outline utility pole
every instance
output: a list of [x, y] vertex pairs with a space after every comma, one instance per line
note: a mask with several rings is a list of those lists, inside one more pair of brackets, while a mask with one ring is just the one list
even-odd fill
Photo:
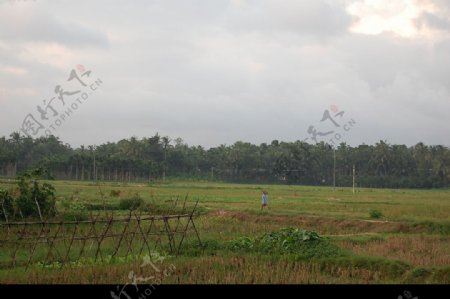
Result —
[[166, 152], [164, 155], [164, 160], [163, 175], [163, 183], [165, 183], [166, 171]]
[[88, 148], [92, 151], [93, 155], [93, 182], [95, 185], [96, 181], [96, 159], [95, 152], [96, 146], [88, 146]]
[[94, 171], [93, 176], [94, 183], [95, 185], [97, 180], [96, 177], [96, 163], [95, 148], [97, 147], [93, 146], [93, 173]]
[[167, 162], [167, 148], [168, 148], [171, 141], [168, 137], [162, 137], [163, 146], [164, 152], [164, 157], [163, 174], [163, 182], [164, 184], [166, 180]]
[[336, 157], [335, 150], [333, 147], [333, 191], [335, 191], [336, 181], [335, 181], [336, 161]]
[[353, 195], [355, 192], [355, 166], [353, 163]]

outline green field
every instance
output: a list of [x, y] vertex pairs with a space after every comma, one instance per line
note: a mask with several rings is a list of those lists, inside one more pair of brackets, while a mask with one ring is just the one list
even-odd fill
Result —
[[[71, 201], [87, 204], [100, 204], [118, 205], [120, 198], [137, 193], [147, 202], [164, 207], [178, 196], [183, 197], [188, 195], [190, 205], [199, 198], [199, 214], [195, 222], [204, 247], [199, 245], [195, 238], [190, 238], [184, 245], [180, 255], [168, 255], [160, 266], [164, 269], [171, 267], [172, 271], [165, 275], [162, 283], [326, 283], [450, 283], [450, 190], [372, 189], [357, 189], [355, 195], [350, 188], [338, 188], [302, 186], [233, 184], [206, 182], [189, 182], [169, 181], [165, 183], [137, 184], [102, 183], [98, 186], [84, 182], [67, 182], [57, 181], [51, 183], [56, 187], [58, 211], [64, 211], [64, 202]], [[142, 261], [139, 257], [134, 260], [115, 260], [101, 263], [81, 262], [75, 266], [57, 267], [44, 267], [37, 265], [28, 268], [0, 269], [0, 283], [105, 283], [124, 284], [130, 281], [128, 275], [131, 270], [143, 277], [152, 276], [152, 267], [141, 268]], [[237, 244], [285, 228], [299, 228], [318, 233], [327, 247], [316, 246], [308, 255], [301, 248], [288, 251], [265, 251], [253, 246], [231, 249], [230, 244]], [[260, 199], [262, 189], [269, 191], [269, 209], [261, 212]], [[11, 188], [14, 184], [2, 180], [0, 187]], [[120, 197], [110, 196], [112, 190], [120, 191]], [[376, 218], [373, 211], [381, 212]], [[117, 209], [116, 213], [127, 213]], [[0, 260], [7, 256], [0, 254]], [[334, 248], [332, 253], [326, 248]]]

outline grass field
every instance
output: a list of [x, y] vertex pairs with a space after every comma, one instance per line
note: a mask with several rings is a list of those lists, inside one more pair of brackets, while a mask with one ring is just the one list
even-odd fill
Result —
[[[148, 203], [165, 205], [178, 195], [184, 197], [187, 193], [191, 202], [199, 198], [201, 213], [195, 221], [203, 243], [202, 248], [193, 237], [186, 242], [179, 256], [167, 256], [160, 266], [168, 271], [160, 278], [166, 283], [373, 283], [450, 283], [450, 190], [358, 189], [354, 195], [350, 188], [336, 188], [280, 185], [256, 185], [203, 182], [173, 182], [150, 184], [132, 184], [102, 183], [98, 186], [84, 182], [67, 182], [57, 181], [52, 183], [57, 191], [57, 210], [64, 210], [64, 202], [73, 201], [88, 204], [101, 204], [103, 196], [108, 204], [118, 204], [120, 198], [109, 196], [112, 190], [121, 192], [121, 198], [137, 193]], [[0, 283], [106, 283], [123, 284], [130, 282], [129, 275], [131, 270], [142, 277], [149, 277], [156, 271], [151, 267], [142, 268], [142, 257], [126, 260], [117, 260], [101, 263], [81, 262], [75, 266], [58, 268], [35, 266], [28, 268], [0, 269]], [[278, 252], [264, 252], [254, 247], [232, 250], [229, 244], [241, 240], [246, 236], [252, 238], [288, 227], [317, 232], [335, 251], [331, 255], [322, 247], [316, 247], [314, 256], [306, 255], [300, 251]], [[260, 211], [260, 198], [262, 189], [269, 191], [269, 210]], [[2, 181], [0, 187], [13, 187], [12, 182]]]

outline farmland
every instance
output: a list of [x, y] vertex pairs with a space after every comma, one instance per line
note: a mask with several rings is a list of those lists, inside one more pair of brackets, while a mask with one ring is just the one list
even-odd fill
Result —
[[[121, 199], [138, 195], [146, 205], [158, 206], [162, 211], [177, 199], [187, 197], [189, 207], [198, 199], [199, 203], [195, 224], [200, 234], [202, 245], [192, 236], [184, 243], [179, 255], [169, 254], [163, 245], [159, 250], [166, 257], [160, 265], [164, 270], [173, 267], [162, 283], [289, 283], [320, 283], [450, 283], [450, 189], [423, 190], [403, 189], [357, 189], [354, 195], [351, 188], [312, 187], [308, 186], [234, 184], [215, 182], [169, 180], [165, 183], [140, 184], [108, 183], [93, 184], [88, 182], [68, 181], [53, 181], [57, 197], [56, 208], [61, 215], [68, 210], [68, 202], [88, 206], [102, 206], [118, 207], [110, 213], [126, 215], [126, 211], [120, 209]], [[86, 260], [60, 267], [33, 265], [27, 269], [20, 267], [0, 269], [0, 283], [105, 283], [124, 284], [128, 282], [130, 270], [148, 278], [155, 270], [151, 267], [142, 268], [142, 257], [138, 256], [134, 258], [108, 260], [103, 262]], [[262, 236], [282, 234], [286, 228], [299, 229], [317, 233], [322, 241], [307, 254], [300, 248], [292, 247], [287, 252], [274, 247], [268, 251], [261, 249]], [[269, 208], [261, 211], [260, 198], [262, 189], [269, 192]], [[0, 184], [2, 188], [14, 188], [13, 181], [2, 180]], [[0, 262], [9, 258], [1, 253]], [[89, 213], [103, 213], [91, 209]]]

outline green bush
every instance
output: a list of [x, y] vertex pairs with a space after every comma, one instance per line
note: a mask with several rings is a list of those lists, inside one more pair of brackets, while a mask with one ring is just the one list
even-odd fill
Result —
[[45, 174], [44, 169], [38, 168], [24, 173], [18, 177], [18, 187], [20, 194], [16, 201], [16, 206], [24, 218], [25, 217], [43, 217], [54, 216], [56, 212], [55, 203], [56, 205], [55, 190], [51, 184], [45, 182], [43, 183], [39, 182], [39, 178]]
[[14, 217], [13, 198], [9, 193], [9, 191], [4, 189], [0, 189], [0, 220], [9, 220], [9, 219]]
[[51, 184], [39, 181], [40, 178], [48, 176], [42, 167], [37, 169], [29, 170], [18, 176], [18, 186], [16, 196], [11, 196], [8, 190], [0, 189], [0, 219], [6, 219], [5, 214], [6, 213], [8, 220], [17, 218], [18, 214], [22, 217], [38, 217], [42, 219], [56, 214], [56, 206], [55, 189]]
[[88, 218], [87, 209], [85, 205], [81, 203], [71, 203], [68, 210], [64, 213], [64, 220], [71, 221], [80, 221], [87, 220]]
[[143, 206], [144, 205], [144, 201], [143, 200], [139, 195], [140, 194], [134, 194], [134, 195], [128, 198], [121, 199], [119, 205], [119, 206], [121, 210], [135, 210]]
[[381, 211], [377, 210], [371, 210], [370, 213], [370, 218], [375, 219], [380, 219], [383, 215]]
[[235, 251], [243, 251], [258, 252], [266, 254], [295, 254], [299, 257], [304, 258], [312, 258], [333, 257], [343, 255], [343, 251], [339, 247], [327, 240], [322, 238], [315, 232], [292, 228], [287, 228], [274, 232], [268, 233], [253, 239], [249, 237], [244, 237], [228, 242], [228, 249]]

